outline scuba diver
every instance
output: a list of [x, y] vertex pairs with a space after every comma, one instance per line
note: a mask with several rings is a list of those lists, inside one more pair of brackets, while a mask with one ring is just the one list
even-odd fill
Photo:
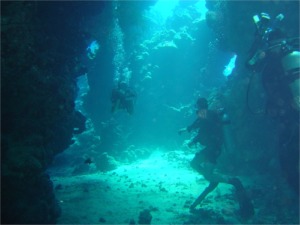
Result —
[[277, 87], [273, 86], [279, 85], [284, 86], [290, 90], [290, 95], [291, 99], [285, 104], [291, 104], [289, 105], [299, 112], [300, 108], [300, 98], [299, 91], [300, 85], [299, 80], [300, 62], [299, 37], [295, 38], [287, 38], [279, 27], [279, 24], [285, 17], [280, 13], [276, 18], [272, 24], [271, 19], [269, 15], [265, 13], [261, 13], [260, 16], [256, 15], [253, 17], [256, 25], [256, 29], [255, 40], [250, 50], [250, 57], [246, 64], [248, 68], [256, 72], [261, 72], [263, 81], [264, 88], [268, 93], [268, 97], [273, 98], [272, 93]]
[[134, 109], [134, 105], [136, 98], [136, 93], [133, 89], [129, 87], [127, 83], [123, 81], [119, 81], [117, 87], [112, 90], [111, 99], [112, 105], [111, 112], [114, 113], [119, 109], [125, 109], [131, 116], [133, 113]]
[[284, 175], [291, 186], [299, 196], [299, 121], [300, 99], [300, 83], [299, 79], [300, 73], [300, 62], [299, 37], [295, 38], [288, 38], [280, 28], [279, 24], [285, 18], [281, 13], [272, 21], [270, 16], [266, 13], [262, 13], [253, 17], [256, 28], [255, 40], [250, 50], [249, 58], [246, 63], [246, 67], [252, 71], [261, 74], [262, 84], [266, 93], [266, 113], [277, 121], [279, 133], [279, 158]]
[[191, 147], [199, 143], [206, 147], [197, 153], [191, 162], [191, 167], [198, 172], [203, 175], [205, 179], [209, 181], [209, 185], [199, 196], [190, 207], [191, 212], [195, 211], [195, 209], [205, 198], [205, 197], [217, 187], [219, 183], [225, 183], [235, 186], [237, 198], [239, 202], [240, 212], [241, 217], [248, 219], [254, 214], [253, 206], [239, 178], [222, 175], [216, 172], [216, 166], [218, 157], [220, 156], [224, 140], [223, 131], [223, 125], [229, 124], [230, 122], [227, 115], [223, 109], [217, 110], [208, 110], [208, 101], [204, 98], [198, 98], [196, 106], [197, 119], [188, 127], [180, 129], [178, 133], [181, 134], [185, 132], [197, 131], [197, 135], [189, 142], [188, 146]]

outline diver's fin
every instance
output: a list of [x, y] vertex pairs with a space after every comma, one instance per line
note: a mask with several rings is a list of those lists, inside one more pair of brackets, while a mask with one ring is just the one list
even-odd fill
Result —
[[240, 210], [239, 208], [240, 216], [244, 219], [248, 219], [254, 215], [254, 209], [253, 205], [251, 201], [247, 195], [246, 191], [240, 180], [237, 178], [233, 178], [229, 180], [229, 183], [233, 185], [236, 189], [236, 193], [239, 204]]

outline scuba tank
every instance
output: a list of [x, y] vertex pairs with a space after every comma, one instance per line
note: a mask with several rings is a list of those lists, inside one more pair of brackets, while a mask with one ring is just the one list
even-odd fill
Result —
[[300, 58], [299, 43], [295, 44], [295, 40], [299, 40], [299, 38], [295, 38], [289, 39], [280, 40], [271, 44], [267, 51], [267, 54], [276, 55], [274, 56], [279, 57], [283, 72], [280, 76], [280, 80], [286, 85], [290, 91], [292, 99], [290, 103], [293, 108], [299, 112], [300, 110], [300, 79], [299, 81], [300, 75]]
[[281, 61], [285, 73], [282, 78], [286, 81], [288, 85], [292, 95], [292, 106], [298, 111], [300, 111], [300, 82], [299, 78], [300, 74], [300, 51], [293, 51], [283, 57]]

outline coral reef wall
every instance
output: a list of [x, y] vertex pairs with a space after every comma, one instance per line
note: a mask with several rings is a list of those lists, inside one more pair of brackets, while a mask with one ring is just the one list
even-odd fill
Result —
[[61, 213], [53, 192], [52, 182], [45, 172], [54, 156], [72, 144], [72, 138], [75, 130], [80, 130], [84, 129], [85, 118], [75, 110], [74, 103], [77, 94], [76, 77], [84, 73], [84, 67], [80, 61], [80, 57], [84, 53], [88, 34], [80, 31], [80, 24], [83, 19], [100, 11], [105, 2], [80, 2], [9, 1], [1, 3], [1, 116], [1, 219], [1, 223], [28, 224], [53, 224]]

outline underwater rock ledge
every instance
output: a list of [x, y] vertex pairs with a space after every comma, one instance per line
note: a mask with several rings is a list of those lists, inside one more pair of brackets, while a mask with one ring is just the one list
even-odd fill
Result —
[[55, 224], [61, 213], [61, 210], [54, 195], [52, 182], [46, 171], [54, 156], [67, 148], [71, 145], [75, 128], [80, 128], [81, 133], [85, 125], [85, 119], [80, 112], [76, 112], [74, 102], [77, 94], [76, 77], [80, 75], [80, 69], [79, 54], [85, 51], [84, 33], [80, 31], [79, 22], [88, 13], [95, 12], [91, 10], [83, 10], [78, 13], [78, 8], [93, 8], [97, 5], [99, 11], [105, 2], [86, 3], [82, 2], [47, 2], [14, 1], [1, 2], [1, 86], [2, 104], [1, 119], [2, 123], [1, 130], [1, 219], [1, 224]]

